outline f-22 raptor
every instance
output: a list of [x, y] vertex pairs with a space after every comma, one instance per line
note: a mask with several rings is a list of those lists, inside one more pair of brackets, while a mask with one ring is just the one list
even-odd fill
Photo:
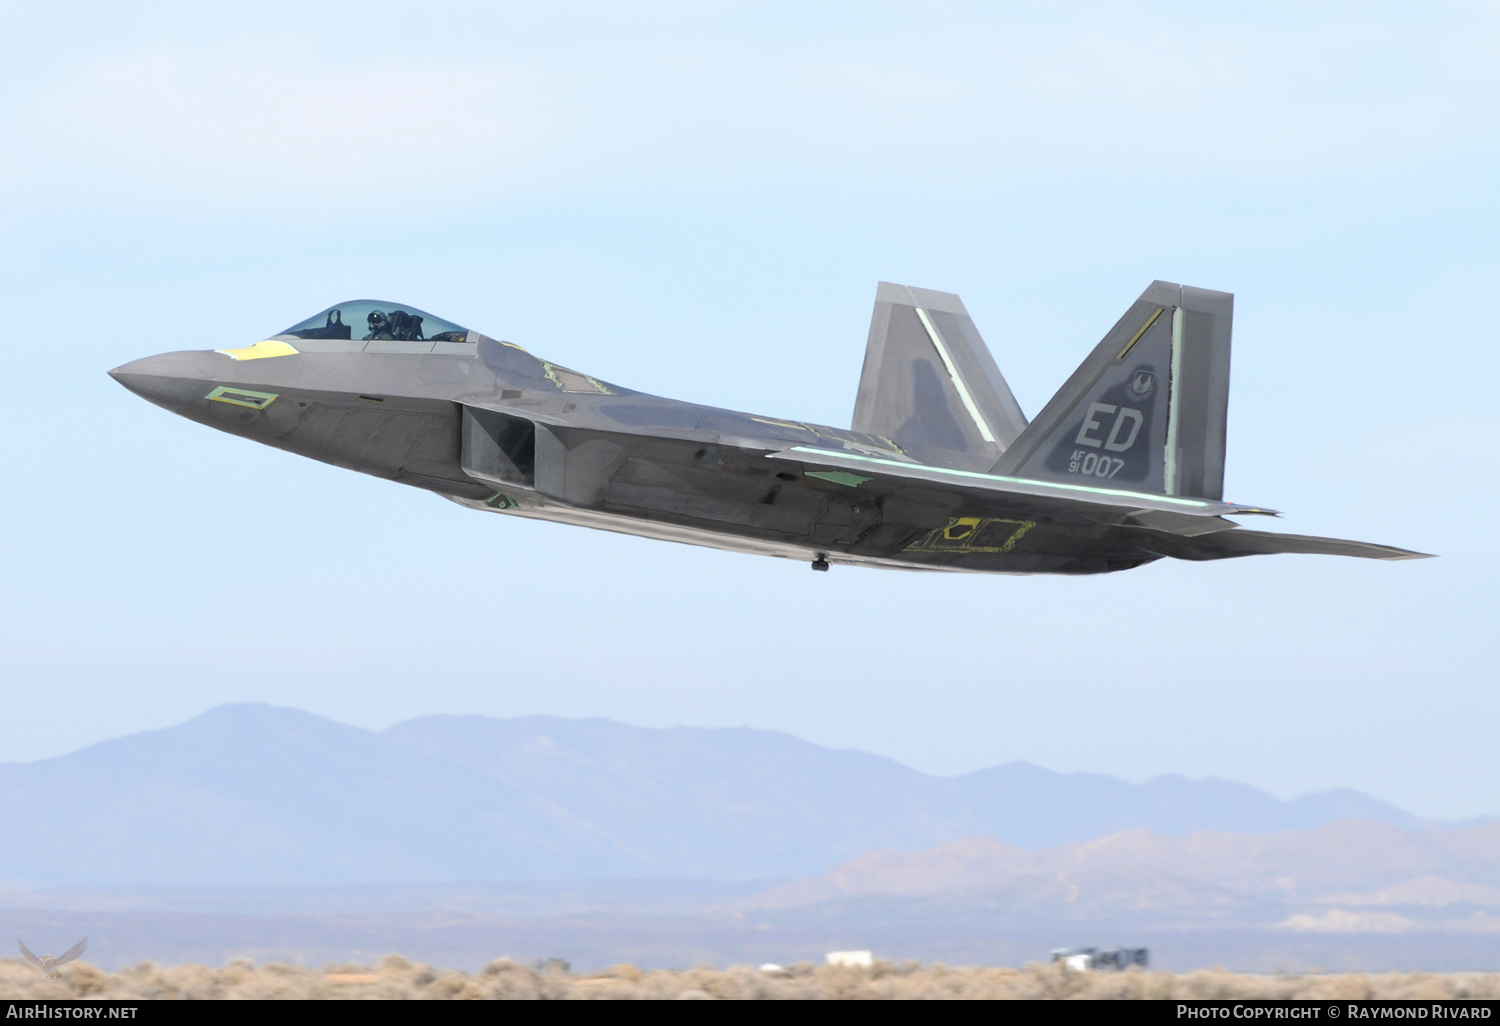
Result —
[[1093, 574], [1129, 569], [1163, 558], [1206, 560], [1270, 553], [1313, 553], [1403, 560], [1422, 554], [1376, 544], [1249, 530], [1226, 518], [1274, 512], [1222, 499], [1233, 300], [1232, 294], [1156, 281], [1131, 305], [1034, 420], [1027, 420], [958, 295], [880, 282], [850, 430], [744, 413], [651, 396], [601, 380], [405, 305], [366, 300], [341, 303], [266, 339], [238, 348], [168, 353], [128, 363], [109, 374], [147, 400], [203, 424], [318, 460], [431, 491], [471, 508], [807, 562], [820, 571], [832, 564], [1014, 574]]

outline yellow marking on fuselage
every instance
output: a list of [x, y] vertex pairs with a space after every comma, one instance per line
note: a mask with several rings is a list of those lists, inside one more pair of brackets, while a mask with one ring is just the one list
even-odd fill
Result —
[[[1004, 518], [951, 517], [947, 526], [930, 532], [906, 547], [903, 551], [998, 554], [1009, 553], [1026, 533], [1036, 526], [1036, 522]], [[997, 531], [992, 530], [992, 525], [1007, 525]], [[1005, 535], [1003, 541], [996, 535]]]
[[228, 349], [218, 349], [214, 351], [228, 356], [237, 361], [271, 358], [289, 355], [296, 355], [300, 352], [291, 345], [285, 342], [276, 340], [264, 340], [247, 347]]

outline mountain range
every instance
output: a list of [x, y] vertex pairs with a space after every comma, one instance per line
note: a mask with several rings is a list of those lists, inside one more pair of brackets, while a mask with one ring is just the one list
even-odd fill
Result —
[[982, 834], [1019, 850], [1050, 848], [1139, 828], [1170, 836], [1205, 830], [1240, 833], [1305, 830], [1352, 817], [1416, 831], [1425, 825], [1402, 810], [1352, 791], [1326, 791], [1285, 802], [1245, 784], [1167, 776], [1138, 785], [1096, 774], [1056, 773], [1020, 761], [955, 777], [930, 776], [870, 753], [824, 748], [778, 732], [751, 729], [639, 728], [601, 719], [423, 717], [375, 733], [291, 709], [244, 703], [220, 707], [180, 725], [106, 741], [57, 758], [0, 766], [0, 885], [31, 888], [124, 885], [346, 885], [382, 882], [637, 878], [785, 879], [816, 874], [875, 849], [925, 849]]

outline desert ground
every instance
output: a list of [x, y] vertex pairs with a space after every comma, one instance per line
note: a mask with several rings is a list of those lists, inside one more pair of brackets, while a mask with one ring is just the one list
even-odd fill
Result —
[[1500, 973], [1322, 974], [1250, 975], [1214, 969], [1178, 974], [1131, 970], [1124, 972], [1076, 972], [1054, 965], [1033, 964], [1021, 969], [877, 962], [869, 968], [799, 964], [773, 971], [744, 967], [643, 971], [629, 964], [590, 974], [573, 974], [558, 966], [536, 968], [501, 959], [470, 975], [412, 962], [390, 955], [374, 966], [340, 965], [316, 969], [274, 963], [261, 966], [239, 961], [217, 968], [198, 965], [161, 966], [148, 962], [110, 974], [84, 962], [62, 968], [62, 978], [53, 980], [20, 959], [0, 960], [0, 999], [56, 1000], [85, 999], [594, 999], [1319, 999], [1326, 1000], [1393, 999], [1448, 1000], [1500, 998]]

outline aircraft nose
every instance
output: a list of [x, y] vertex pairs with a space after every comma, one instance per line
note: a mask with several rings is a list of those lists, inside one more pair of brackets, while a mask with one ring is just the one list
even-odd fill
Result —
[[203, 384], [214, 378], [214, 360], [224, 360], [213, 352], [186, 351], [162, 354], [132, 361], [107, 372], [111, 377], [132, 392], [153, 403], [171, 409], [177, 409], [203, 397]]

